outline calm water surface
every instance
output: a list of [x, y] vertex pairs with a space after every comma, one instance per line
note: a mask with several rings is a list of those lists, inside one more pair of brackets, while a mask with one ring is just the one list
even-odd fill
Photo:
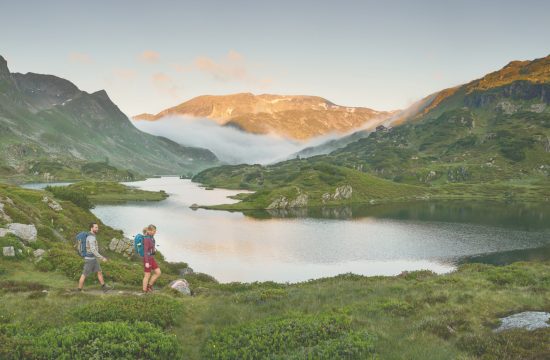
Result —
[[550, 247], [550, 206], [540, 206], [529, 208], [513, 204], [467, 203], [423, 203], [334, 208], [289, 212], [257, 212], [247, 214], [188, 208], [193, 203], [205, 205], [234, 202], [226, 197], [240, 193], [232, 190], [206, 190], [189, 181], [173, 177], [162, 177], [127, 184], [148, 190], [165, 190], [171, 197], [161, 202], [137, 203], [98, 206], [92, 211], [106, 224], [121, 229], [129, 236], [133, 236], [148, 223], [158, 225], [157, 243], [168, 261], [185, 261], [196, 271], [212, 275], [222, 282], [241, 281], [246, 282], [259, 281], [296, 282], [350, 272], [365, 275], [394, 275], [406, 270], [428, 269], [440, 273], [452, 271], [458, 263], [480, 260], [497, 263], [507, 260], [523, 260], [539, 256]]

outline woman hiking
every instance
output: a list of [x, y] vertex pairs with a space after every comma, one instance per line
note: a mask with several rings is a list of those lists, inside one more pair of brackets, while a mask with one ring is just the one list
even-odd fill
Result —
[[[144, 234], [143, 244], [144, 246], [144, 269], [143, 288], [143, 292], [153, 292], [153, 285], [159, 277], [161, 275], [161, 271], [154, 257], [155, 251], [156, 253], [154, 236], [157, 230], [155, 225], [149, 225], [143, 230]], [[154, 273], [151, 277], [151, 272], [152, 270]]]

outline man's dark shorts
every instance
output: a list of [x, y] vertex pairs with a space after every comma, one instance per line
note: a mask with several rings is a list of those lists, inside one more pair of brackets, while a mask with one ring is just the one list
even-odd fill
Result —
[[83, 269], [83, 273], [81, 273], [85, 276], [88, 276], [89, 274], [97, 272], [102, 272], [101, 267], [97, 258], [92, 258], [94, 259], [85, 259], [84, 267]]

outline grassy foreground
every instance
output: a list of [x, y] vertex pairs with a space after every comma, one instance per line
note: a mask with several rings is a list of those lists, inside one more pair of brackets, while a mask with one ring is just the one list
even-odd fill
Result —
[[[137, 296], [142, 273], [140, 259], [129, 260], [108, 250], [107, 245], [111, 238], [121, 236], [120, 231], [101, 225], [100, 249], [111, 261], [102, 264], [106, 280], [117, 288], [109, 294], [100, 293], [95, 279], [90, 278], [83, 294], [73, 292], [83, 263], [71, 245], [72, 236], [96, 218], [88, 210], [58, 199], [64, 210], [55, 212], [42, 201], [45, 192], [0, 185], [0, 198], [6, 214], [15, 222], [32, 223], [38, 227], [38, 240], [33, 243], [25, 243], [11, 234], [0, 238], [0, 245], [21, 249], [14, 258], [0, 257], [0, 359], [98, 358], [105, 359], [354, 359], [542, 359], [550, 356], [550, 329], [531, 331], [521, 330], [493, 333], [500, 317], [526, 310], [550, 311], [550, 262], [517, 263], [502, 267], [474, 264], [461, 266], [456, 272], [439, 276], [427, 271], [405, 273], [395, 277], [367, 277], [348, 274], [296, 284], [257, 283], [247, 284], [238, 283], [222, 284], [205, 274], [186, 275], [194, 295], [189, 297], [173, 293], [164, 287], [187, 264], [169, 264], [159, 257], [163, 275], [159, 283], [160, 291], [150, 296]], [[48, 250], [41, 261], [34, 259], [31, 251], [37, 248]], [[0, 223], [2, 228], [7, 222], [4, 218]]]

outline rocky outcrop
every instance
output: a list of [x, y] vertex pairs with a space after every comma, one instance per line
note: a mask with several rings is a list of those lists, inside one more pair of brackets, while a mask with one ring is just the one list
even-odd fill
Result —
[[272, 202], [266, 209], [268, 210], [279, 209], [285, 209], [302, 208], [308, 206], [309, 197], [306, 193], [302, 193], [300, 189], [298, 189], [298, 194], [295, 198], [291, 200], [284, 196], [280, 196], [274, 200]]
[[335, 200], [347, 200], [351, 199], [353, 193], [353, 189], [351, 185], [347, 184], [349, 185], [343, 185], [336, 188], [333, 194], [329, 193], [325, 193], [323, 194], [321, 199], [323, 203], [327, 203], [328, 201]]
[[121, 254], [127, 257], [127, 258], [131, 258], [134, 252], [134, 249], [133, 240], [132, 240], [128, 238], [116, 239], [118, 238], [113, 238], [110, 243], [109, 245], [109, 249], [114, 252]]
[[62, 206], [54, 200], [49, 198], [46, 196], [44, 196], [42, 200], [42, 202], [46, 203], [51, 209], [57, 212], [59, 212], [63, 210]]
[[191, 290], [188, 283], [185, 279], [179, 279], [172, 281], [169, 285], [170, 288], [175, 290], [182, 294], [187, 295], [191, 295]]
[[9, 232], [13, 234], [23, 240], [29, 242], [35, 242], [37, 238], [37, 230], [34, 224], [30, 224], [10, 223], [7, 228]]

